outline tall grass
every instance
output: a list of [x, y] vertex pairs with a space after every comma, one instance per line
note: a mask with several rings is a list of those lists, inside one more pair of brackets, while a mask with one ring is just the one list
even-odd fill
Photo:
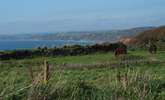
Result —
[[41, 81], [36, 84], [27, 85], [27, 86], [17, 90], [15, 89], [14, 88], [14, 83], [11, 83], [11, 88], [10, 86], [11, 91], [14, 91], [12, 93], [8, 92], [4, 93], [4, 91], [8, 91], [10, 89], [8, 88], [5, 89], [0, 93], [2, 98], [5, 100], [163, 100], [164, 98], [164, 87], [165, 83], [161, 80], [155, 80], [153, 75], [150, 75], [150, 73], [137, 71], [130, 69], [123, 69], [126, 71], [122, 72], [120, 71], [122, 70], [117, 70], [116, 75], [113, 77], [109, 76], [107, 77], [111, 77], [111, 82], [107, 80], [106, 87], [104, 88], [100, 88], [99, 84], [94, 84], [84, 79], [78, 78], [75, 80], [63, 80], [55, 81], [52, 79], [49, 80], [47, 84], [45, 84]]

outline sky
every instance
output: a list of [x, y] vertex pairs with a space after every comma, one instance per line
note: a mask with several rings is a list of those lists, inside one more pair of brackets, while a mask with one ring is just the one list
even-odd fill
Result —
[[84, 31], [103, 30], [122, 29], [135, 27], [152, 26], [159, 26], [165, 24], [165, 0], [0, 0], [0, 34], [29, 33], [52, 32], [78, 31]]

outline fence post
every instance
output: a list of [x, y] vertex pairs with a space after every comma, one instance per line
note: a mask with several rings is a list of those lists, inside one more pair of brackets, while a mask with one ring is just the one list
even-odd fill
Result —
[[48, 61], [45, 60], [44, 63], [44, 82], [46, 85], [49, 79], [49, 65]]

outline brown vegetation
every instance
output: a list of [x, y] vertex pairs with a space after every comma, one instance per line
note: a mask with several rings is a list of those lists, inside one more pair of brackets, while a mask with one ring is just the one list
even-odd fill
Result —
[[134, 46], [146, 47], [146, 46], [150, 44], [148, 43], [152, 43], [151, 42], [155, 44], [160, 48], [158, 49], [165, 50], [165, 26], [161, 26], [163, 27], [160, 27], [150, 30], [145, 31], [141, 33], [140, 33], [134, 37], [125, 37], [120, 40], [121, 42], [127, 45]]

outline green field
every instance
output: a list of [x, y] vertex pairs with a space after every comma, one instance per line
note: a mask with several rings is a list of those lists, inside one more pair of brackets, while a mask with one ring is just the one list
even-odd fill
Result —
[[[120, 57], [116, 58], [112, 52], [106, 53], [97, 53], [89, 55], [74, 56], [58, 57], [41, 57], [30, 59], [14, 60], [0, 61], [0, 100], [62, 100], [165, 100], [165, 51], [159, 51], [155, 54], [151, 55], [146, 51], [138, 51], [128, 51], [128, 54]], [[43, 63], [45, 60], [49, 62], [50, 70], [49, 75], [50, 73], [49, 79], [45, 84], [42, 77], [43, 68]]]

